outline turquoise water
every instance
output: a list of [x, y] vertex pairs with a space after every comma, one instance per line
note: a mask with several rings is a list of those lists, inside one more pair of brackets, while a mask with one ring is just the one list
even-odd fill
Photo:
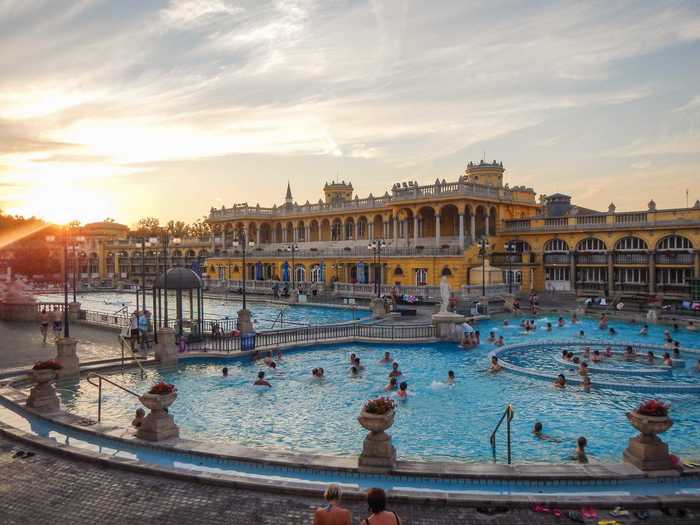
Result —
[[[489, 436], [508, 403], [514, 405], [513, 436], [513, 461], [566, 462], [580, 434], [588, 437], [590, 458], [602, 461], [620, 461], [628, 439], [636, 434], [625, 418], [625, 412], [652, 396], [671, 402], [674, 425], [664, 436], [674, 454], [700, 459], [700, 405], [697, 394], [665, 393], [661, 396], [639, 392], [594, 388], [588, 393], [575, 386], [560, 391], [547, 382], [505, 372], [494, 375], [487, 373], [488, 353], [496, 347], [484, 341], [492, 328], [512, 343], [573, 339], [581, 328], [590, 337], [601, 335], [594, 320], [583, 320], [580, 324], [527, 335], [518, 327], [504, 327], [499, 320], [479, 323], [483, 344], [468, 352], [448, 343], [404, 345], [374, 344], [343, 344], [311, 347], [287, 353], [274, 373], [261, 362], [232, 358], [199, 358], [182, 361], [176, 371], [150, 371], [145, 381], [132, 371], [117, 378], [139, 393], [161, 378], [178, 386], [178, 398], [171, 409], [184, 437], [210, 441], [224, 441], [289, 450], [342, 455], [359, 454], [365, 433], [355, 419], [366, 399], [382, 395], [389, 368], [377, 362], [387, 350], [398, 362], [412, 394], [407, 401], [399, 401], [395, 423], [390, 431], [400, 457], [408, 459], [455, 459], [481, 462], [491, 458]], [[103, 418], [127, 425], [139, 401], [107, 387], [104, 393]], [[63, 401], [70, 411], [92, 416], [96, 415], [96, 389], [83, 381], [71, 392], [62, 391]], [[651, 326], [648, 337], [637, 336], [638, 326], [610, 323], [619, 332], [615, 340], [662, 344], [662, 327]], [[348, 357], [351, 352], [358, 354], [366, 368], [358, 377], [349, 377]], [[266, 372], [273, 387], [261, 393], [251, 385], [259, 369]], [[700, 347], [700, 334], [673, 332], [683, 347]], [[542, 421], [545, 432], [558, 441], [539, 441], [530, 434], [534, 421]], [[311, 368], [324, 367], [327, 376], [322, 382], [311, 378]], [[449, 369], [455, 372], [458, 384], [448, 387], [443, 383]], [[498, 456], [502, 460], [505, 453], [505, 435], [499, 435]], [[549, 365], [537, 358], [529, 364], [546, 370]], [[223, 365], [231, 370], [228, 379], [220, 376]], [[690, 375], [684, 380], [697, 382], [700, 378]], [[552, 342], [551, 353], [561, 353]], [[666, 381], [674, 382], [675, 369]]]
[[[297, 305], [292, 307], [285, 307], [284, 305], [250, 301], [246, 305], [251, 312], [257, 330], [305, 325], [314, 325], [327, 324], [348, 321], [369, 316], [367, 310], [359, 310], [355, 311], [344, 308], [333, 308], [318, 306]], [[78, 294], [77, 299], [82, 309], [114, 314], [126, 304], [132, 312], [136, 305], [135, 292], [97, 292]], [[204, 303], [205, 319], [237, 319], [237, 313], [242, 307], [239, 296], [236, 301], [219, 298], [205, 298]], [[63, 294], [41, 294], [36, 296], [39, 301], [63, 301]], [[169, 301], [169, 309], [171, 318], [175, 318], [175, 298], [173, 294]], [[152, 309], [152, 297], [147, 292], [146, 303], [148, 309]], [[186, 317], [189, 310], [188, 299], [184, 297], [183, 307]], [[284, 310], [281, 324], [278, 317], [281, 310]]]

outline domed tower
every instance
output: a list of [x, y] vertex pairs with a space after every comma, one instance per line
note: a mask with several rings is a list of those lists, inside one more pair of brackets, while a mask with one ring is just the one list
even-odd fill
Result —
[[337, 182], [333, 181], [330, 183], [326, 183], [324, 187], [324, 195], [326, 204], [330, 204], [338, 202], [344, 202], [352, 200], [353, 192], [353, 187], [351, 182], [345, 183], [345, 181]]
[[495, 187], [503, 187], [503, 174], [505, 170], [502, 162], [498, 163], [495, 159], [491, 164], [482, 160], [477, 164], [470, 161], [465, 171], [466, 179], [469, 183]]

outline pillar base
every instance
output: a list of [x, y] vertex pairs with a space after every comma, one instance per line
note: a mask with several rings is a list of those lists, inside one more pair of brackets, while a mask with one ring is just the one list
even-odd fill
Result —
[[72, 302], [68, 304], [68, 308], [69, 318], [72, 321], [76, 321], [79, 319], [80, 315], [81, 303], [77, 302]]
[[60, 402], [55, 389], [51, 382], [44, 383], [39, 383], [31, 389], [27, 402], [27, 406], [30, 407], [39, 412], [54, 412], [60, 410]]
[[673, 466], [670, 455], [668, 451], [668, 445], [655, 436], [645, 436], [639, 435], [629, 440], [628, 448], [624, 451], [623, 455], [624, 461], [631, 464], [644, 471], [672, 470]]
[[251, 318], [251, 312], [247, 309], [242, 309], [238, 311], [238, 328], [241, 335], [249, 334], [254, 333], [254, 329], [253, 324]]
[[299, 294], [297, 290], [291, 290], [289, 295], [288, 304], [298, 304], [299, 302]]
[[384, 299], [375, 297], [370, 300], [369, 306], [372, 313], [372, 318], [377, 319], [384, 318], [388, 312], [387, 311], [387, 305]]
[[442, 313], [437, 313], [432, 315], [432, 322], [436, 329], [436, 334], [439, 339], [450, 341], [459, 341], [461, 332], [460, 332], [459, 327], [465, 320], [464, 316], [455, 313], [447, 312]]
[[77, 346], [78, 340], [73, 338], [60, 338], [56, 340], [57, 355], [56, 360], [63, 367], [57, 371], [57, 378], [59, 379], [79, 377], [80, 373], [80, 366], [77, 354]]
[[392, 444], [390, 435], [383, 432], [370, 432], [363, 441], [363, 450], [358, 459], [358, 465], [362, 468], [383, 471], [390, 471], [394, 469], [396, 465], [396, 451]]
[[160, 328], [158, 331], [158, 343], [155, 347], [155, 358], [161, 365], [174, 366], [177, 364], [178, 356], [177, 348], [175, 342], [175, 331], [170, 328]]
[[179, 428], [174, 422], [173, 416], [162, 410], [153, 410], [144, 419], [142, 425], [138, 429], [136, 433], [137, 438], [149, 441], [161, 441], [167, 439], [179, 437]]

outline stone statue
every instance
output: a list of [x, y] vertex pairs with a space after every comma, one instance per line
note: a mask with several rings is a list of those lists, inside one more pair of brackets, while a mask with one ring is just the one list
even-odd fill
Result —
[[441, 300], [440, 309], [440, 313], [448, 313], [448, 305], [450, 297], [450, 288], [446, 276], [442, 276], [440, 283], [440, 292]]

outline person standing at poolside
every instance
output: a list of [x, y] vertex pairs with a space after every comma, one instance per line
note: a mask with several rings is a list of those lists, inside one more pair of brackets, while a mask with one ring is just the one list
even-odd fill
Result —
[[367, 502], [371, 515], [367, 518], [361, 521], [361, 525], [401, 525], [401, 520], [395, 512], [386, 511], [386, 494], [382, 488], [370, 488], [367, 494]]
[[63, 315], [61, 311], [60, 311], [58, 307], [54, 307], [53, 314], [52, 331], [53, 329], [54, 340], [58, 340], [60, 338], [62, 329], [63, 319]]
[[336, 484], [330, 484], [326, 489], [324, 493], [324, 497], [328, 503], [326, 506], [318, 508], [314, 515], [313, 525], [352, 525], [352, 517], [350, 511], [344, 508], [339, 505], [342, 495], [341, 487]]
[[47, 337], [50, 318], [45, 308], [41, 310], [40, 319], [40, 331], [42, 335], [43, 339], [43, 344], [47, 344]]

